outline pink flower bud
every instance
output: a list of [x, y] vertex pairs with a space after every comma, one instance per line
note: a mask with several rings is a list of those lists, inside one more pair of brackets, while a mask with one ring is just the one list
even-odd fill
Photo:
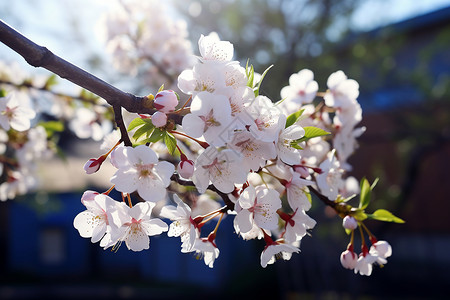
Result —
[[154, 100], [154, 107], [160, 111], [160, 112], [167, 113], [174, 111], [176, 106], [178, 105], [178, 98], [175, 92], [171, 90], [164, 90], [162, 91], [157, 93]]
[[85, 169], [86, 174], [92, 174], [96, 172], [100, 169], [101, 163], [104, 161], [99, 159], [94, 159], [92, 158], [87, 161], [84, 166], [84, 171]]
[[300, 174], [301, 177], [306, 178], [310, 175], [308, 169], [306, 167], [298, 165], [294, 166], [294, 171]]
[[340, 258], [341, 263], [344, 268], [349, 269], [354, 269], [356, 265], [358, 258], [356, 254], [353, 251], [347, 250], [343, 252], [342, 251]]
[[342, 224], [344, 228], [349, 230], [353, 230], [357, 228], [358, 224], [355, 218], [351, 216], [347, 215], [347, 216], [343, 218], [343, 222]]
[[194, 162], [191, 160], [181, 160], [177, 167], [177, 170], [180, 176], [186, 179], [188, 179], [193, 176], [194, 170]]
[[167, 121], [167, 116], [165, 113], [158, 111], [153, 114], [151, 119], [152, 123], [155, 127], [162, 127], [166, 125]]

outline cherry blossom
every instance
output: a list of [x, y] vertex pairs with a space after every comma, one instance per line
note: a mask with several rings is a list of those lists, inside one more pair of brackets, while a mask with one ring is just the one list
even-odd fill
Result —
[[164, 199], [166, 195], [166, 189], [170, 182], [170, 178], [174, 171], [174, 167], [171, 163], [164, 161], [158, 162], [158, 155], [151, 149], [143, 144], [135, 148], [129, 147], [125, 147], [124, 152], [128, 163], [123, 165], [119, 165], [119, 168], [111, 179], [111, 181], [120, 192], [131, 193], [137, 190], [140, 196], [145, 200], [153, 202], [156, 202]]
[[190, 250], [184, 247], [182, 248], [181, 252], [184, 253], [195, 252], [197, 256], [198, 260], [199, 259], [203, 258], [206, 265], [212, 268], [215, 261], [218, 257], [220, 253], [219, 249], [216, 246], [216, 245], [207, 238], [197, 238], [193, 246]]
[[[88, 209], [80, 213], [76, 216], [73, 223], [74, 227], [78, 230], [81, 236], [85, 238], [91, 238], [91, 242], [95, 243], [99, 241], [103, 238], [107, 231], [108, 226], [112, 224], [110, 212], [117, 209], [117, 206], [121, 204], [108, 196], [102, 194], [98, 194], [93, 197], [93, 199], [88, 201], [82, 198], [82, 202], [86, 207]], [[91, 198], [90, 194], [88, 198]]]
[[386, 258], [391, 256], [392, 254], [392, 248], [388, 242], [386, 241], [378, 241], [374, 243], [373, 243], [369, 251], [370, 254], [377, 257], [377, 261], [376, 262], [381, 265], [386, 264], [387, 262]]
[[249, 127], [249, 131], [258, 139], [263, 141], [272, 142], [277, 140], [280, 131], [284, 127], [286, 120], [286, 116], [276, 107], [274, 105], [270, 99], [264, 96], [259, 96], [255, 98], [255, 99], [247, 109], [247, 111], [253, 119], [252, 123]]
[[245, 182], [247, 174], [245, 170], [241, 168], [242, 158], [237, 153], [230, 149], [226, 149], [219, 151], [215, 148], [211, 146], [206, 149], [200, 154], [195, 163], [195, 168], [193, 176], [193, 182], [200, 193], [204, 193], [211, 182], [218, 190], [225, 193], [229, 193], [233, 191], [235, 187], [235, 184], [241, 184]]
[[6, 97], [0, 97], [0, 125], [3, 129], [7, 131], [11, 128], [17, 131], [25, 131], [30, 128], [31, 120], [35, 118], [36, 114], [31, 108], [24, 105], [20, 103], [13, 93], [9, 93]]
[[91, 138], [96, 141], [102, 140], [106, 133], [111, 131], [111, 123], [107, 121], [101, 122], [101, 125], [98, 121], [98, 117], [95, 111], [92, 110], [85, 107], [81, 107], [76, 110], [73, 118], [69, 123], [69, 128], [75, 133], [78, 138], [83, 139]]
[[266, 245], [260, 257], [261, 265], [264, 269], [269, 264], [273, 264], [276, 259], [290, 260], [292, 253], [297, 253], [300, 251], [299, 248], [293, 245], [285, 243], [285, 241], [283, 240], [272, 241], [271, 237], [266, 236]]
[[183, 119], [182, 124], [183, 128], [187, 134], [195, 138], [203, 136], [208, 143], [218, 146], [223, 146], [226, 141], [223, 137], [228, 136], [223, 134], [223, 131], [227, 129], [231, 119], [231, 109], [229, 103], [225, 97], [221, 95], [214, 95], [207, 92], [201, 92], [194, 97], [191, 106], [191, 113], [186, 115]]
[[330, 75], [327, 81], [328, 90], [324, 98], [326, 106], [344, 108], [352, 104], [356, 99], [359, 95], [359, 85], [356, 81], [352, 79], [348, 79], [343, 71], [337, 71]]
[[291, 102], [300, 105], [304, 104], [309, 103], [314, 99], [318, 90], [318, 83], [313, 80], [314, 76], [313, 72], [308, 69], [302, 69], [298, 73], [292, 74], [289, 78], [289, 85], [282, 88], [280, 92], [281, 98], [284, 99], [284, 102]]
[[178, 207], [170, 205], [163, 207], [160, 213], [161, 217], [167, 218], [173, 221], [169, 226], [168, 237], [180, 237], [182, 242], [182, 247], [188, 251], [190, 251], [194, 245], [196, 239], [199, 235], [199, 231], [197, 229], [197, 224], [193, 220], [191, 214], [191, 208], [180, 199], [178, 195], [174, 194], [173, 198]]
[[278, 217], [276, 213], [277, 209], [281, 208], [281, 203], [278, 192], [274, 190], [270, 190], [262, 186], [252, 187], [254, 186], [248, 186], [240, 196], [238, 200], [241, 210], [237, 211], [236, 220], [237, 218], [237, 223], [241, 232], [245, 233], [251, 230], [254, 224], [261, 228], [270, 230], [276, 228], [278, 224]]
[[285, 184], [287, 195], [287, 199], [290, 207], [294, 210], [299, 209], [307, 211], [311, 208], [311, 203], [307, 195], [308, 191], [307, 186], [313, 184], [313, 182], [305, 179], [301, 178], [300, 174], [296, 172], [292, 172], [292, 176], [290, 180]]
[[277, 154], [275, 146], [273, 142], [267, 142], [256, 139], [249, 131], [245, 130], [236, 130], [233, 135], [232, 140], [226, 145], [231, 149], [243, 156], [242, 167], [248, 171], [252, 170], [257, 171], [260, 167], [264, 166], [267, 160], [274, 159]]
[[354, 272], [355, 274], [359, 273], [361, 275], [370, 276], [372, 272], [373, 268], [373, 262], [374, 264], [377, 260], [377, 256], [372, 255], [368, 253], [361, 253], [358, 259], [354, 268]]
[[156, 203], [146, 202], [141, 202], [130, 208], [128, 206], [126, 210], [116, 215], [115, 223], [122, 225], [117, 230], [111, 233], [112, 240], [117, 240], [119, 243], [123, 241], [125, 242], [128, 249], [134, 251], [141, 251], [149, 248], [150, 241], [149, 236], [159, 235], [163, 232], [167, 232], [168, 228], [167, 224], [160, 219], [151, 217], [151, 213]]
[[287, 243], [292, 243], [301, 240], [306, 234], [308, 229], [312, 229], [316, 225], [316, 221], [306, 214], [304, 210], [297, 208], [286, 220], [285, 230], [283, 236], [283, 237]]
[[183, 93], [195, 95], [200, 92], [205, 91], [212, 93], [216, 90], [226, 87], [224, 74], [221, 68], [217, 63], [210, 62], [196, 64], [192, 69], [184, 70], [178, 77], [178, 87]]
[[337, 197], [341, 188], [342, 188], [344, 183], [342, 179], [342, 175], [343, 171], [340, 167], [340, 164], [335, 155], [335, 151], [333, 150], [328, 154], [328, 158], [320, 164], [319, 168], [324, 172], [318, 175], [317, 176], [317, 183], [322, 193], [330, 199], [334, 201]]
[[202, 57], [205, 60], [223, 61], [224, 62], [232, 60], [234, 52], [233, 46], [230, 42], [226, 41], [221, 41], [217, 33], [213, 32], [206, 36], [202, 34], [198, 42], [199, 50]]
[[296, 145], [296, 140], [302, 138], [305, 134], [305, 130], [301, 126], [293, 125], [286, 128], [280, 132], [277, 143], [277, 153], [280, 160], [287, 164], [292, 165], [299, 164], [301, 160], [300, 150], [298, 149], [291, 144], [295, 143]]

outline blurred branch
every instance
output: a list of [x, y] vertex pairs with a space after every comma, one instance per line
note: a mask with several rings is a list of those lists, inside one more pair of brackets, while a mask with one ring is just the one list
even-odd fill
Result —
[[144, 106], [144, 102], [145, 97], [138, 97], [120, 90], [78, 67], [63, 59], [54, 54], [46, 48], [36, 44], [0, 20], [0, 41], [22, 56], [29, 64], [35, 67], [42, 67], [74, 83], [79, 86], [84, 88], [104, 99], [112, 106], [119, 105], [130, 112], [148, 113], [152, 113], [155, 111]]

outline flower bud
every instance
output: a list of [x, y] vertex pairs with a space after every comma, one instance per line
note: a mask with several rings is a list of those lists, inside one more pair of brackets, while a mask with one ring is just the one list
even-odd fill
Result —
[[310, 175], [308, 169], [305, 167], [300, 165], [296, 165], [295, 167], [294, 165], [294, 171], [300, 174], [301, 177], [306, 178]]
[[194, 162], [191, 160], [181, 160], [177, 167], [177, 170], [180, 176], [186, 179], [188, 179], [193, 176], [194, 170]]
[[347, 216], [343, 218], [343, 224], [342, 224], [344, 228], [349, 230], [353, 230], [357, 228], [358, 224], [355, 218], [351, 216], [347, 215]]
[[84, 168], [86, 174], [92, 174], [96, 172], [100, 169], [101, 163], [104, 161], [100, 159], [95, 159], [91, 158], [85, 163]]
[[175, 92], [171, 90], [164, 90], [159, 92], [158, 92], [155, 97], [154, 102], [153, 104], [155, 108], [159, 110], [160, 112], [167, 113], [174, 111], [176, 106], [178, 105], [178, 98]]
[[345, 250], [345, 251], [341, 253], [340, 260], [343, 267], [347, 269], [354, 269], [357, 263], [358, 258], [356, 254], [352, 251], [348, 250]]
[[165, 126], [167, 122], [167, 116], [165, 113], [158, 111], [157, 110], [152, 116], [151, 120], [153, 125], [158, 128], [161, 127]]

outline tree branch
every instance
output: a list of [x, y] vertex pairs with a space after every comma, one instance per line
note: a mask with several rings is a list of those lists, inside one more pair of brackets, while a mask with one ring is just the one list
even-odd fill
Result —
[[[230, 199], [227, 193], [224, 193], [218, 190], [215, 186], [211, 184], [211, 185], [208, 186], [208, 189], [217, 193], [223, 200], [226, 206], [227, 210], [234, 210], [235, 205]], [[190, 186], [195, 187], [195, 184], [191, 181], [182, 179], [178, 174], [174, 173], [171, 177], [171, 180], [183, 186]]]
[[[113, 107], [122, 107], [131, 113], [152, 114], [156, 111], [152, 105], [152, 101], [145, 97], [141, 97], [128, 93], [124, 92], [54, 54], [46, 48], [38, 45], [27, 38], [9, 26], [0, 19], [0, 41], [23, 57], [29, 64], [35, 67], [42, 67], [79, 86], [86, 89], [104, 99]], [[181, 123], [182, 115], [176, 114], [170, 114], [168, 117], [179, 124]]]

